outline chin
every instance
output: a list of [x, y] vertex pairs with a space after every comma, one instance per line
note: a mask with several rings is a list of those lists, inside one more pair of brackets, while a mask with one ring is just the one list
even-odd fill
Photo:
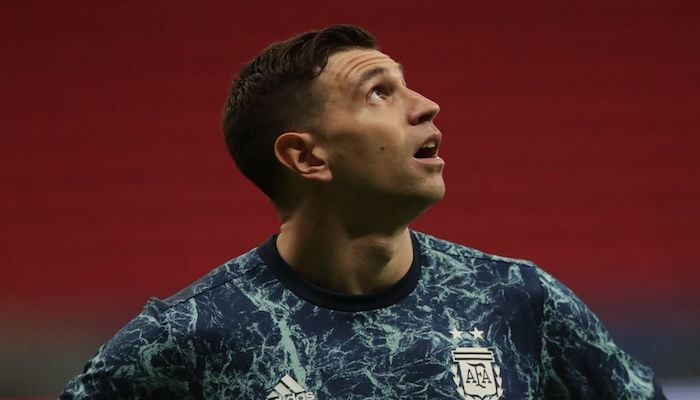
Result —
[[415, 193], [413, 199], [415, 203], [422, 208], [426, 209], [430, 207], [438, 202], [444, 198], [445, 194], [445, 188], [444, 184], [440, 184], [427, 188], [419, 193]]
[[444, 198], [445, 194], [445, 190], [444, 187], [438, 192], [434, 193], [434, 195], [429, 199], [430, 203], [429, 205], [431, 206], [440, 201]]
[[444, 182], [441, 178], [439, 182], [435, 182], [435, 184], [430, 187], [428, 191], [427, 197], [429, 197], [431, 201], [431, 205], [441, 200], [444, 198], [446, 190]]

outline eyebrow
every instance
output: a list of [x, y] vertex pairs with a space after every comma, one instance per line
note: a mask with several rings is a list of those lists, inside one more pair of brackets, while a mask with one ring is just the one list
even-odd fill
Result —
[[[376, 67], [366, 71], [362, 73], [355, 86], [356, 90], [359, 90], [365, 83], [373, 78], [378, 75], [385, 74], [389, 73], [389, 69], [385, 67]], [[403, 75], [403, 67], [400, 63], [396, 63], [396, 64]]]

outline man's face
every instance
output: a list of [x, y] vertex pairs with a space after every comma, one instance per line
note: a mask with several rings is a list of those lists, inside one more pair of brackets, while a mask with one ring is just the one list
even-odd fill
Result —
[[424, 208], [441, 199], [445, 190], [442, 174], [445, 162], [437, 155], [442, 136], [432, 120], [439, 111], [439, 106], [406, 86], [401, 66], [385, 54], [372, 49], [352, 49], [333, 54], [318, 79], [318, 90], [326, 91], [327, 97], [321, 126], [323, 131], [321, 142], [326, 153], [332, 176], [332, 183], [341, 196], [345, 193], [352, 194], [368, 201], [380, 201], [399, 206], [409, 206], [411, 202]]

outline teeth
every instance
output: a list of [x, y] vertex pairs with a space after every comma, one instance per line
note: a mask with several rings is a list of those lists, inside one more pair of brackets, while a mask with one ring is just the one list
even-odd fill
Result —
[[436, 147], [436, 144], [434, 143], [430, 143], [422, 147], [425, 148], [431, 149]]

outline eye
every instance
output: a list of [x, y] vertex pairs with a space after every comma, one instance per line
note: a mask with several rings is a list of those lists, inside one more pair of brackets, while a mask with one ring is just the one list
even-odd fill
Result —
[[387, 99], [388, 98], [388, 94], [386, 90], [381, 87], [375, 87], [368, 93], [367, 97], [368, 101], [373, 102], [379, 102]]

